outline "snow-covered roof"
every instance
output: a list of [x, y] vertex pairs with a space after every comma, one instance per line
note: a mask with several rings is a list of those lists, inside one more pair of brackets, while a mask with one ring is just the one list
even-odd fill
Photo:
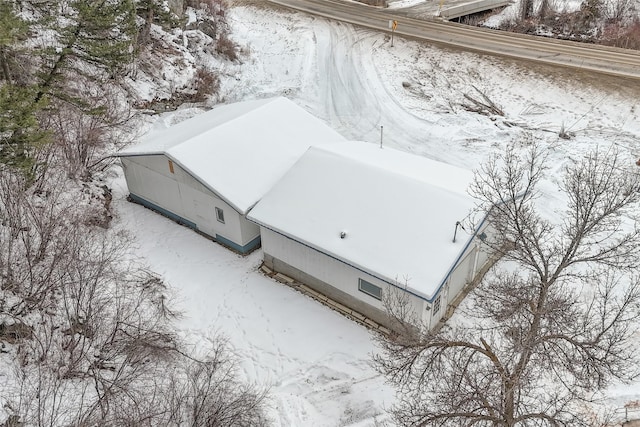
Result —
[[170, 158], [241, 213], [245, 214], [299, 158], [310, 146], [322, 143], [344, 141], [343, 137], [323, 122], [286, 98], [273, 98], [223, 105], [179, 123], [164, 131], [151, 134], [138, 144], [119, 151], [118, 156], [129, 156], [163, 154]]
[[348, 142], [339, 144], [328, 144], [310, 148], [292, 168], [250, 212], [248, 218], [263, 226], [348, 263], [386, 281], [409, 287], [414, 293], [430, 300], [472, 237], [460, 229], [455, 244], [453, 238], [456, 222], [464, 220], [474, 207], [474, 200], [465, 192], [473, 177], [472, 172], [425, 158], [363, 142]]

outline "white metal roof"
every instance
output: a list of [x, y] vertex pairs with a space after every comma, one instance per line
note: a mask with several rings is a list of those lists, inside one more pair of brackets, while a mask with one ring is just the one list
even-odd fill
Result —
[[473, 177], [472, 172], [425, 158], [363, 142], [348, 142], [311, 147], [293, 167], [251, 211], [247, 217], [259, 224], [321, 251], [385, 280], [407, 286], [415, 293], [430, 300], [467, 244], [471, 236], [459, 229], [456, 244], [452, 241], [456, 222], [464, 220], [474, 207], [474, 200], [465, 192]]
[[150, 134], [140, 143], [120, 151], [118, 156], [127, 156], [165, 154], [226, 201], [240, 213], [245, 214], [299, 158], [310, 146], [321, 143], [344, 141], [343, 137], [323, 122], [286, 98], [279, 97], [224, 105], [179, 123], [163, 131]]

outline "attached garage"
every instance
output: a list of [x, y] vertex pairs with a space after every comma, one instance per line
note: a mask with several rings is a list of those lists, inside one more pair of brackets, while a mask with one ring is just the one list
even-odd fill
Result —
[[341, 135], [288, 99], [279, 97], [224, 105], [184, 121], [167, 129], [150, 134], [140, 143], [119, 152], [131, 200], [157, 211], [212, 238], [220, 243], [241, 253], [247, 253], [260, 245], [259, 226], [246, 220], [246, 214], [311, 145], [345, 140]]
[[311, 147], [251, 211], [248, 218], [260, 226], [265, 265], [295, 279], [383, 325], [392, 328], [382, 302], [392, 291], [401, 293], [416, 316], [429, 328], [434, 327], [443, 316], [448, 306], [470, 280], [474, 279], [488, 259], [488, 253], [479, 236], [488, 231], [482, 224], [474, 229], [468, 218], [475, 204], [466, 191], [472, 179], [472, 172], [424, 158], [362, 142], [348, 142]]

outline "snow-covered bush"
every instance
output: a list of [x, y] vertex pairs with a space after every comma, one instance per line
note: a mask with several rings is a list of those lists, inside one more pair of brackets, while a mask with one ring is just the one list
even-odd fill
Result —
[[262, 405], [264, 393], [237, 380], [236, 358], [221, 337], [213, 337], [210, 352], [201, 359], [188, 355], [179, 339], [173, 321], [177, 315], [170, 307], [166, 287], [160, 278], [146, 270], [129, 252], [130, 240], [125, 233], [93, 225], [97, 218], [110, 215], [106, 195], [95, 191], [95, 186], [69, 181], [64, 173], [50, 173], [41, 189], [29, 188], [24, 176], [4, 168], [0, 174], [0, 338], [3, 342], [3, 364], [11, 374], [0, 398], [5, 413], [0, 420], [10, 417], [27, 425], [191, 425], [258, 425], [263, 422]]

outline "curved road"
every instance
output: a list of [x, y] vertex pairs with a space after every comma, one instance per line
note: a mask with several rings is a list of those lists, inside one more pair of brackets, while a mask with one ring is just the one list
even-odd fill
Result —
[[516, 58], [631, 78], [640, 79], [640, 51], [631, 50], [511, 33], [436, 20], [422, 20], [403, 16], [388, 10], [375, 8], [354, 2], [347, 2], [340, 0], [268, 0], [272, 3], [312, 14], [369, 28], [388, 32], [388, 20], [398, 20], [396, 34], [479, 52]]

